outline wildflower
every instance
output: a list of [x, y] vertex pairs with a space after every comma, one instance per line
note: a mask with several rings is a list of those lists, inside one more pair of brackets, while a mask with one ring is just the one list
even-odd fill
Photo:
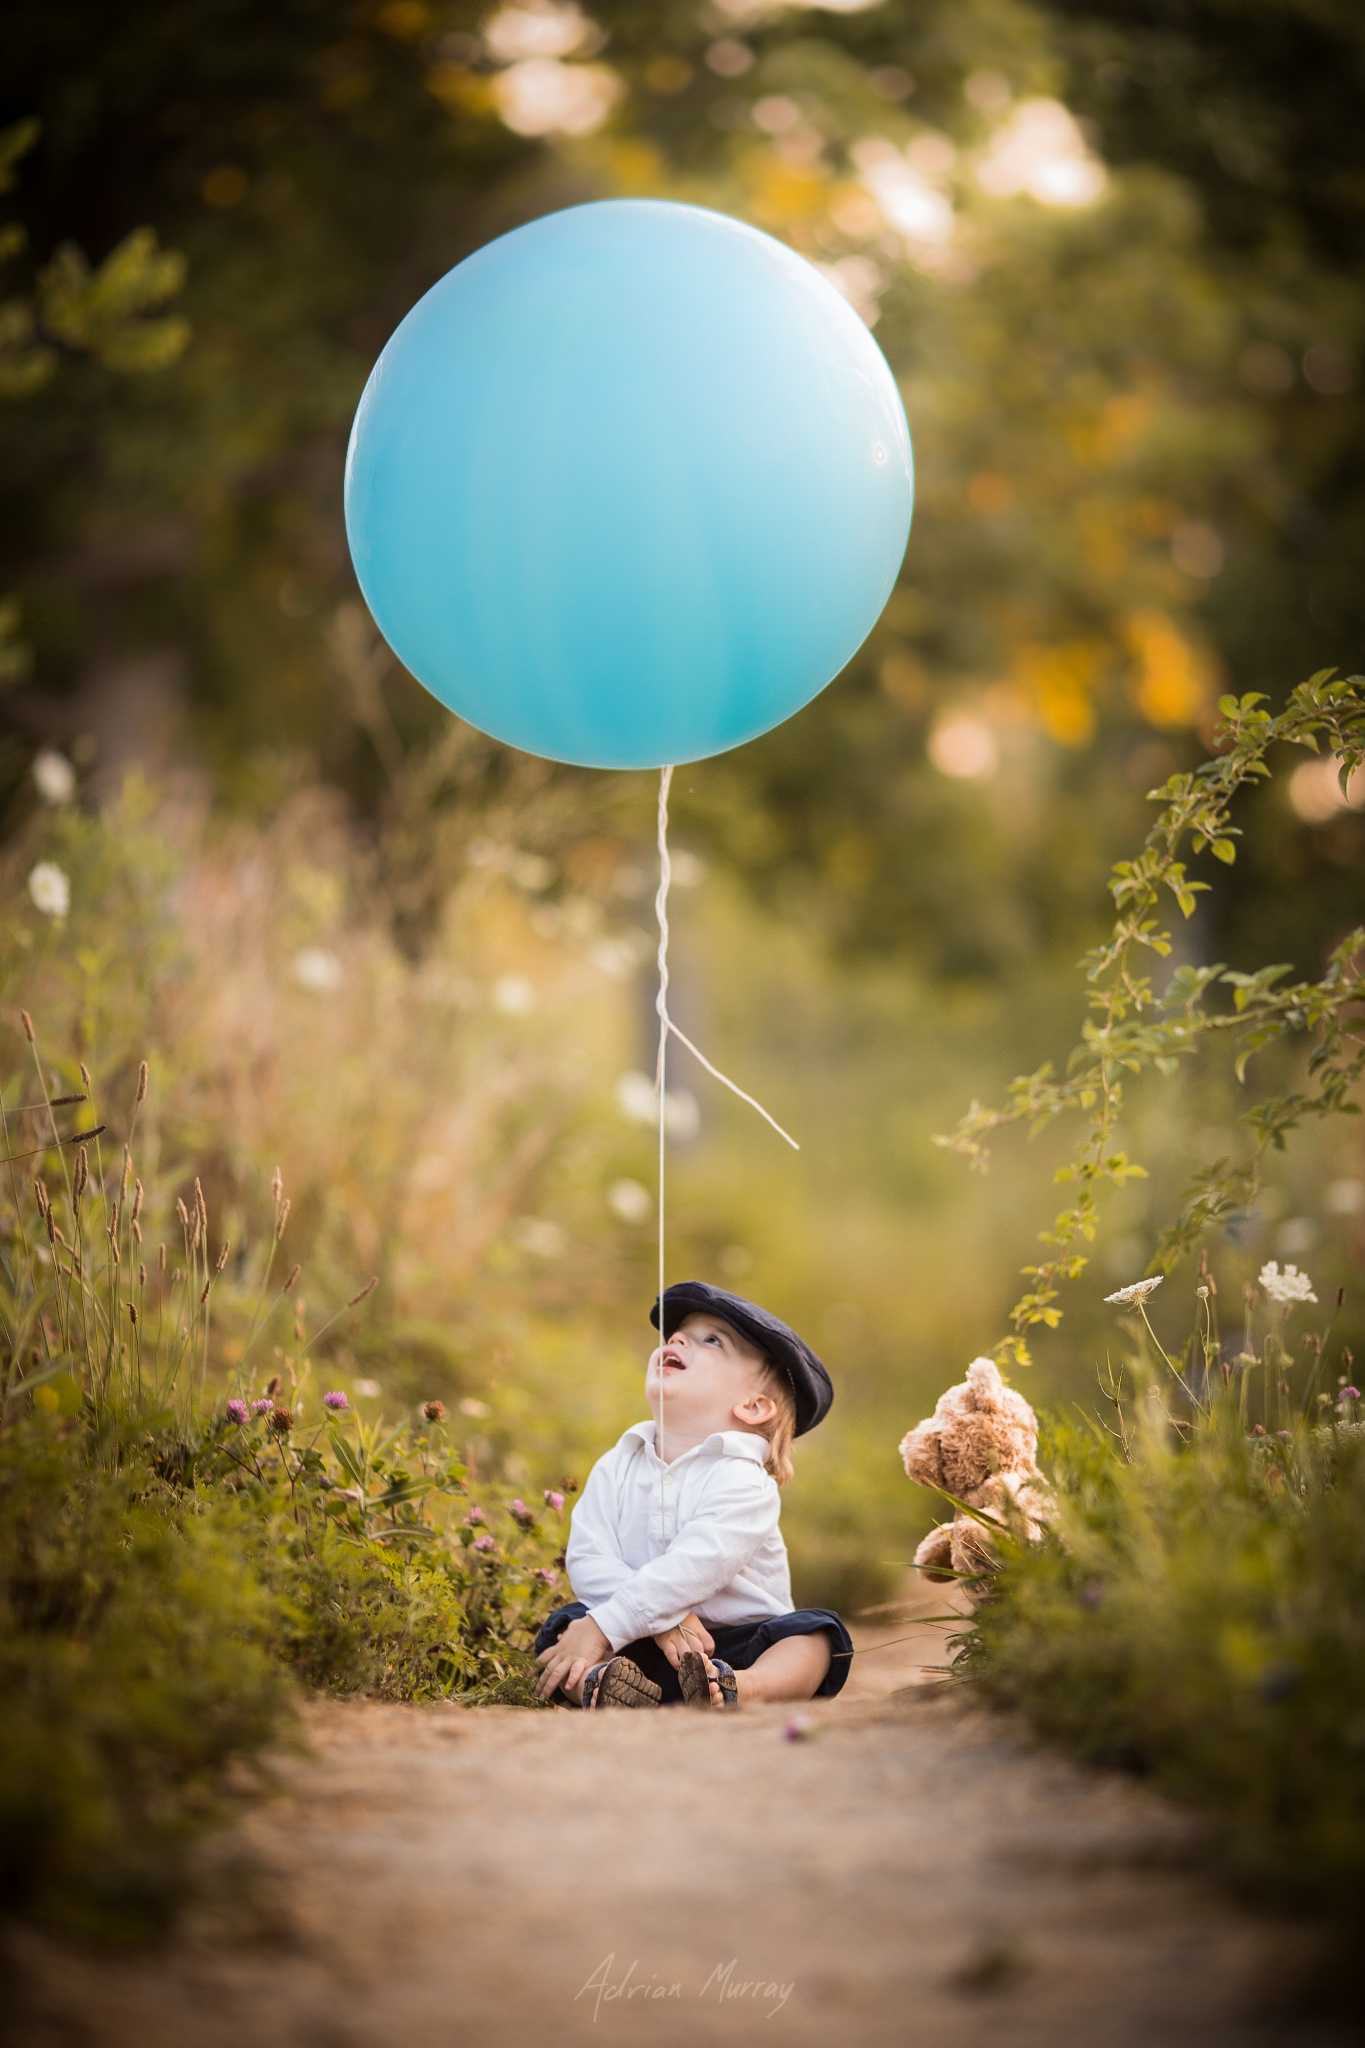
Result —
[[546, 1489], [543, 1496], [545, 1503], [556, 1513], [561, 1512], [565, 1504], [565, 1498], [563, 1494], [552, 1489]]
[[348, 1408], [348, 1398], [345, 1391], [329, 1391], [323, 1395], [323, 1404], [324, 1408], [335, 1411], [341, 1411]]
[[523, 1501], [517, 1498], [510, 1503], [508, 1511], [524, 1531], [533, 1530], [536, 1526], [536, 1519], [533, 1511], [529, 1509]]
[[465, 1519], [466, 1525], [472, 1526], [485, 1524], [487, 1519], [486, 1514], [481, 1506], [472, 1505]]
[[533, 1576], [548, 1587], [553, 1587], [558, 1581], [558, 1572], [551, 1567], [543, 1567], [536, 1570]]
[[444, 1420], [446, 1413], [445, 1403], [438, 1399], [432, 1399], [424, 1403], [422, 1410], [423, 1417], [427, 1422], [435, 1424]]
[[492, 1535], [486, 1533], [475, 1538], [473, 1548], [482, 1553], [493, 1552], [496, 1548], [496, 1541]]
[[576, 1477], [566, 1476], [561, 1479], [560, 1486], [565, 1494], [573, 1494], [579, 1490], [580, 1482]]
[[244, 1426], [249, 1418], [249, 1411], [246, 1403], [238, 1398], [228, 1399], [226, 1406], [226, 1414], [229, 1421], [239, 1426]]
[[268, 1426], [273, 1433], [281, 1437], [286, 1436], [294, 1427], [294, 1416], [288, 1408], [283, 1406], [274, 1406], [271, 1411]]
[[54, 807], [65, 805], [71, 801], [76, 789], [76, 775], [70, 762], [62, 753], [49, 749], [43, 749], [34, 758], [31, 769], [32, 777], [42, 799]]
[[293, 976], [300, 986], [313, 993], [328, 994], [338, 990], [345, 976], [342, 961], [330, 950], [320, 947], [305, 947], [296, 954], [292, 963]]
[[815, 1724], [809, 1717], [797, 1714], [788, 1718], [783, 1729], [783, 1739], [790, 1742], [797, 1742], [811, 1739], [816, 1733]]
[[274, 1405], [271, 1397], [267, 1396], [254, 1401], [251, 1405], [251, 1413], [255, 1415], [261, 1415], [269, 1412]]
[[1359, 1389], [1351, 1385], [1348, 1385], [1341, 1388], [1342, 1398], [1349, 1398], [1357, 1401], [1361, 1398]]
[[1301, 1273], [1295, 1265], [1287, 1264], [1282, 1273], [1274, 1260], [1264, 1264], [1258, 1277], [1259, 1283], [1271, 1300], [1282, 1306], [1305, 1301], [1316, 1303], [1318, 1298], [1306, 1273]]
[[1164, 1275], [1157, 1275], [1139, 1281], [1119, 1290], [1104, 1298], [1108, 1304], [1130, 1305], [1141, 1301], [1163, 1283]]
[[55, 919], [64, 919], [70, 910], [70, 882], [65, 872], [54, 863], [45, 861], [35, 865], [28, 878], [29, 893], [36, 907], [45, 914]]

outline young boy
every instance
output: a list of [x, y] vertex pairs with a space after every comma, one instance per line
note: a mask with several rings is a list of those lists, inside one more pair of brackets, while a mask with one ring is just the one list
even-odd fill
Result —
[[[779, 1530], [779, 1488], [791, 1475], [790, 1442], [823, 1420], [834, 1394], [823, 1363], [797, 1334], [761, 1307], [700, 1281], [667, 1287], [662, 1302], [664, 1340], [649, 1359], [644, 1392], [657, 1421], [638, 1422], [595, 1464], [573, 1515], [566, 1562], [576, 1600], [551, 1613], [535, 1642], [542, 1669], [537, 1692], [588, 1708], [656, 1706], [681, 1702], [704, 1708], [753, 1701], [794, 1701], [838, 1693], [846, 1681], [853, 1647], [842, 1621], [830, 1611], [792, 1609], [787, 1553]], [[657, 1300], [650, 1321], [661, 1326]]]

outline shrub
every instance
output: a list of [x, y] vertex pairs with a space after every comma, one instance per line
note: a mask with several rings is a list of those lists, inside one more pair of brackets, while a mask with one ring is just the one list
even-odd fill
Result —
[[[1081, 1134], [1059, 1174], [1072, 1196], [1048, 1231], [997, 1355], [1027, 1365], [1029, 1332], [1058, 1326], [1062, 1288], [1085, 1270], [1099, 1221], [1099, 1191], [1146, 1177], [1124, 1146], [1131, 1076], [1171, 1076], [1200, 1049], [1226, 1048], [1238, 1084], [1261, 1055], [1277, 1052], [1280, 1092], [1256, 1091], [1241, 1117], [1241, 1149], [1197, 1167], [1143, 1279], [1106, 1297], [1138, 1318], [1133, 1361], [1101, 1376], [1107, 1413], [1052, 1422], [1044, 1453], [1057, 1494], [1057, 1521], [1038, 1545], [996, 1528], [999, 1565], [960, 1668], [1084, 1756], [1140, 1769], [1209, 1812], [1227, 1869], [1264, 1895], [1345, 1913], [1365, 1885], [1365, 1445], [1349, 1350], [1327, 1328], [1289, 1349], [1289, 1319], [1317, 1294], [1307, 1276], [1270, 1260], [1242, 1290], [1243, 1333], [1221, 1336], [1215, 1270], [1247, 1238], [1266, 1160], [1305, 1124], [1356, 1113], [1365, 1064], [1365, 928], [1343, 935], [1319, 980], [1288, 981], [1284, 964], [1246, 972], [1182, 963], [1158, 991], [1149, 969], [1174, 951], [1160, 915], [1168, 894], [1188, 919], [1207, 883], [1190, 875], [1189, 855], [1236, 862], [1235, 796], [1270, 772], [1266, 756], [1283, 744], [1333, 753], [1343, 789], [1365, 754], [1365, 678], [1320, 673], [1295, 689], [1277, 716], [1258, 695], [1221, 699], [1214, 757], [1151, 794], [1162, 807], [1137, 858], [1113, 870], [1114, 934], [1086, 960], [1091, 1015], [1059, 1078], [1050, 1065], [1014, 1081], [1005, 1109], [972, 1108], [948, 1143], [981, 1166], [997, 1130], [1079, 1112]], [[1199, 1248], [1195, 1325], [1178, 1351], [1162, 1348], [1147, 1303], [1182, 1257]]]
[[0, 1435], [0, 1905], [104, 1936], [141, 1936], [166, 1922], [184, 1886], [187, 1852], [200, 1831], [224, 1812], [227, 1766], [258, 1754], [278, 1734], [291, 1687], [271, 1648], [273, 1604], [219, 1515], [172, 1501], [144, 1470], [104, 1471], [89, 1463], [81, 1434], [36, 1417]]
[[1344, 1911], [1365, 1885], [1365, 1432], [1356, 1423], [1300, 1424], [1285, 1436], [1246, 1436], [1229, 1401], [1177, 1436], [1159, 1413], [1145, 1416], [1129, 1437], [1129, 1454], [1081, 1419], [1053, 1420], [1045, 1453], [1059, 1498], [1059, 1525], [1041, 1545], [1012, 1544], [993, 1596], [982, 1604], [965, 1667], [993, 1698], [1021, 1707], [1034, 1725], [1091, 1760], [1139, 1770], [1213, 1816], [1218, 1853], [1231, 1874], [1267, 1898]]

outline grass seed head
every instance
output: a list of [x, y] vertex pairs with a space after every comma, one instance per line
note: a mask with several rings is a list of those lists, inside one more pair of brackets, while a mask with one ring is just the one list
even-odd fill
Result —
[[225, 1241], [220, 1252], [214, 1272], [221, 1273], [224, 1269], [230, 1252], [230, 1241]]
[[31, 1018], [27, 1010], [21, 1008], [20, 1015], [22, 1025], [27, 1041], [31, 1045], [35, 1044], [35, 1033]]
[[286, 1197], [280, 1204], [279, 1214], [275, 1234], [275, 1240], [277, 1244], [282, 1240], [291, 1205], [290, 1200]]
[[374, 1277], [346, 1303], [348, 1308], [353, 1308], [362, 1302], [377, 1289], [379, 1283], [378, 1276]]
[[301, 1265], [296, 1263], [292, 1267], [283, 1285], [283, 1292], [287, 1294], [292, 1290], [298, 1279], [301, 1272]]
[[88, 1184], [89, 1174], [87, 1151], [83, 1144], [77, 1147], [73, 1179], [73, 1202], [79, 1205]]
[[148, 1091], [149, 1077], [149, 1071], [148, 1062], [144, 1059], [140, 1062], [135, 1100], [135, 1107], [141, 1104], [145, 1099]]
[[144, 1189], [141, 1180], [137, 1179], [134, 1186], [134, 1200], [132, 1214], [135, 1223], [140, 1217], [144, 1203]]

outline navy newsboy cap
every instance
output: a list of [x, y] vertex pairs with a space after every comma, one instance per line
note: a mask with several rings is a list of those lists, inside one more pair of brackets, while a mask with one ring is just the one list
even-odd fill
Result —
[[[662, 1333], [666, 1341], [691, 1313], [707, 1313], [727, 1321], [787, 1376], [793, 1394], [796, 1414], [795, 1435], [805, 1434], [826, 1416], [833, 1400], [832, 1382], [822, 1361], [799, 1335], [767, 1310], [730, 1292], [701, 1281], [686, 1281], [666, 1287], [663, 1297], [664, 1319]], [[657, 1297], [649, 1317], [655, 1328], [660, 1328], [659, 1303]]]

